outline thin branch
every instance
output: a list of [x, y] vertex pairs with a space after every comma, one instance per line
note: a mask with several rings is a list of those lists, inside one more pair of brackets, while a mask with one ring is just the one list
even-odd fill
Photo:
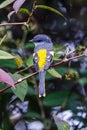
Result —
[[[14, 85], [18, 85], [16, 84], [20, 83], [30, 77], [37, 74], [39, 72], [35, 72], [31, 74], [17, 80], [14, 84]], [[8, 84], [8, 86], [1, 90], [0, 89], [0, 93], [1, 93], [12, 87], [13, 86], [9, 86]]]
[[28, 15], [30, 16], [27, 21], [27, 24], [29, 24], [32, 16], [33, 16], [34, 11], [36, 10], [36, 6], [37, 2], [38, 1], [34, 0], [33, 7], [31, 13]]
[[18, 25], [23, 25], [27, 26], [27, 23], [25, 22], [18, 22], [20, 23], [16, 22], [18, 23], [6, 23], [0, 24], [0, 28], [2, 26], [10, 26], [15, 25], [13, 26]]
[[[63, 63], [74, 60], [75, 59], [80, 58], [85, 56], [85, 54], [80, 54], [82, 55], [72, 57], [67, 59], [64, 59], [61, 61], [52, 65], [51, 66], [51, 67], [55, 67], [58, 66]], [[14, 85], [15, 85], [25, 80], [30, 77], [34, 76], [35, 75], [39, 73], [37, 72], [35, 72], [22, 78], [15, 82]], [[5, 89], [0, 90], [0, 94], [1, 93], [12, 87], [13, 86], [8, 86], [4, 88]]]
[[51, 67], [55, 67], [63, 63], [74, 60], [75, 59], [76, 59], [86, 56], [84, 54], [80, 54], [82, 55], [72, 57], [70, 58], [65, 58], [61, 61], [51, 65]]
[[23, 69], [16, 72], [15, 73], [17, 74], [25, 71], [32, 67], [34, 65], [30, 65], [32, 66], [29, 66]]

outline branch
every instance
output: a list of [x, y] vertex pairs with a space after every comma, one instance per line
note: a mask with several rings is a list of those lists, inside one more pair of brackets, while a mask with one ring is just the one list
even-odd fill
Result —
[[61, 61], [52, 65], [51, 66], [51, 67], [55, 67], [63, 63], [74, 60], [75, 59], [80, 58], [85, 56], [85, 54], [80, 54], [82, 55], [72, 57], [70, 58], [65, 58]]
[[[58, 66], [63, 63], [74, 60], [75, 59], [80, 58], [85, 56], [85, 54], [80, 54], [82, 55], [72, 57], [67, 59], [65, 58], [61, 61], [51, 65], [51, 67], [55, 67]], [[30, 77], [34, 76], [35, 75], [39, 73], [37, 72], [33, 72], [35, 73], [31, 73], [31, 74], [24, 77], [15, 82], [14, 85], [15, 85], [25, 80]], [[0, 90], [0, 94], [1, 93], [12, 87], [13, 86], [8, 86], [4, 88], [5, 89]]]
[[15, 23], [8, 23], [0, 24], [0, 26], [5, 26], [18, 25], [23, 25], [27, 26], [27, 23], [25, 22], [18, 22], [20, 23], [17, 22]]
[[[14, 84], [15, 85], [16, 85], [21, 82], [32, 76], [37, 74], [39, 72], [35, 72], [31, 74], [17, 80]], [[12, 87], [13, 86], [9, 86], [8, 84], [8, 86], [1, 90], [0, 89], [0, 93], [1, 93]]]

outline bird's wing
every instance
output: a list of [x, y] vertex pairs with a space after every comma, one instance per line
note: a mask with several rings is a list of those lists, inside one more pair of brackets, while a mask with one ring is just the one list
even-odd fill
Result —
[[53, 55], [48, 51], [46, 59], [46, 64], [44, 70], [47, 70], [50, 66], [51, 65], [53, 60], [52, 61]]
[[38, 71], [39, 70], [38, 65], [38, 61], [39, 59], [37, 53], [34, 53], [33, 58], [34, 66], [36, 71]]

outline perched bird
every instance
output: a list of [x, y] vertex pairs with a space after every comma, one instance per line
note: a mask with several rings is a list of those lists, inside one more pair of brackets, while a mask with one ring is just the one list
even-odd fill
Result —
[[38, 70], [39, 74], [39, 97], [47, 95], [45, 93], [45, 70], [47, 70], [50, 66], [51, 65], [53, 60], [52, 59], [54, 55], [54, 51], [53, 44], [50, 38], [51, 37], [46, 36], [48, 35], [43, 34], [39, 34], [35, 36], [34, 37], [32, 40], [29, 41], [32, 42], [35, 44], [34, 52], [33, 56], [34, 66], [37, 72]]

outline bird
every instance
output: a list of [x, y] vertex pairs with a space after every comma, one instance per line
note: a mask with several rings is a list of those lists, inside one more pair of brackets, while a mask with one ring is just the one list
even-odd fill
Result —
[[33, 39], [30, 40], [30, 42], [33, 42], [35, 46], [34, 48], [33, 59], [34, 66], [36, 71], [39, 72], [39, 97], [43, 97], [41, 96], [45, 97], [46, 96], [45, 87], [45, 74], [46, 70], [48, 70], [53, 61], [54, 51], [53, 43], [50, 37], [45, 34], [38, 34], [34, 36]]

